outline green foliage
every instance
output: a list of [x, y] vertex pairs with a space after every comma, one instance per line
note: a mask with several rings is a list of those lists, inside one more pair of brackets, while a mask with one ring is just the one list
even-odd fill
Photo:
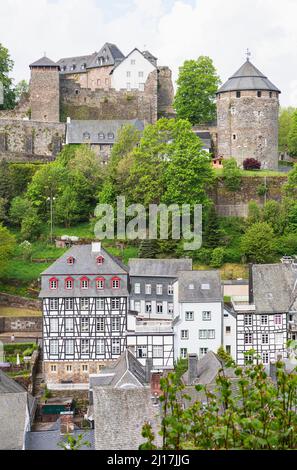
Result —
[[41, 164], [37, 164], [19, 163], [15, 164], [10, 162], [9, 166], [10, 174], [12, 182], [13, 188], [13, 197], [19, 196], [24, 194], [27, 190], [28, 186], [31, 182], [34, 175], [37, 171], [47, 165]]
[[[289, 233], [277, 239], [276, 248], [277, 253], [281, 256], [295, 256], [297, 252], [297, 237], [296, 233], [295, 233]], [[297, 225], [296, 227], [296, 231], [297, 233]]]
[[111, 154], [111, 167], [116, 167], [120, 160], [122, 159], [132, 152], [134, 148], [138, 145], [141, 137], [141, 133], [131, 124], [127, 124], [122, 127], [118, 132], [115, 143], [112, 149]]
[[10, 57], [9, 51], [0, 42], [0, 81], [3, 85], [4, 89], [4, 104], [0, 105], [0, 109], [13, 109], [15, 105], [15, 92], [13, 86], [12, 79], [8, 76], [13, 69], [14, 63]]
[[5, 223], [7, 220], [7, 200], [3, 198], [0, 198], [0, 223]]
[[290, 171], [288, 175], [288, 179], [287, 183], [283, 186], [284, 195], [289, 199], [295, 201], [297, 200], [297, 165], [296, 163], [291, 171]]
[[257, 202], [255, 201], [250, 201], [248, 207], [248, 220], [247, 218], [248, 225], [252, 225], [256, 223], [261, 221], [262, 216], [261, 213], [261, 209]]
[[201, 56], [196, 60], [191, 60], [185, 61], [182, 67], [180, 67], [177, 83], [178, 87], [174, 103], [175, 108], [179, 119], [188, 119], [193, 125], [213, 121], [216, 117], [216, 105], [215, 103], [216, 93], [221, 82], [213, 63], [212, 59], [206, 56]]
[[77, 222], [80, 218], [80, 202], [78, 198], [77, 192], [71, 186], [66, 186], [64, 190], [60, 195], [56, 202], [55, 207], [55, 216], [57, 224], [65, 225], [65, 227], [69, 227]]
[[266, 184], [264, 183], [262, 183], [258, 186], [257, 191], [258, 196], [264, 196], [268, 193], [268, 189]]
[[241, 186], [241, 171], [237, 164], [236, 160], [233, 158], [225, 160], [224, 159], [223, 166], [223, 176], [226, 188], [231, 192], [235, 192], [239, 190]]
[[[297, 381], [296, 368], [292, 373], [287, 373], [283, 363], [277, 362], [276, 382], [272, 381], [265, 371], [263, 364], [259, 363], [251, 363], [244, 367], [236, 366], [233, 361], [222, 352], [225, 362], [218, 374], [214, 391], [201, 384], [196, 386], [197, 399], [193, 400], [187, 393], [183, 385], [174, 374], [169, 374], [161, 380], [161, 387], [163, 394], [160, 399], [162, 404], [162, 422], [159, 434], [163, 437], [162, 450], [292, 450], [297, 448], [297, 417], [296, 413], [297, 397], [296, 391]], [[152, 428], [148, 428], [146, 423], [145, 434], [149, 440], [144, 444], [151, 448], [155, 445]], [[230, 379], [231, 371], [234, 378]]]
[[29, 349], [34, 351], [38, 349], [38, 346], [34, 343], [14, 343], [10, 344], [5, 344], [4, 347], [4, 352], [8, 355], [14, 355], [21, 354], [25, 355], [24, 353]]
[[142, 240], [140, 244], [139, 253], [139, 258], [151, 259], [155, 259], [157, 257], [159, 250], [158, 240], [151, 240], [147, 239], [149, 240]]
[[22, 221], [21, 226], [21, 236], [23, 240], [34, 241], [38, 239], [42, 233], [43, 229], [43, 225], [40, 217], [36, 209], [32, 207], [26, 214]]
[[45, 401], [51, 399], [53, 395], [51, 391], [46, 387], [48, 386], [45, 386], [43, 397], [43, 398]]
[[231, 360], [232, 362], [232, 358], [230, 354], [226, 352], [226, 351], [222, 345], [218, 350], [217, 353], [218, 358], [222, 361], [226, 363], [230, 363]]
[[16, 102], [18, 103], [24, 97], [29, 94], [29, 83], [25, 80], [21, 80], [15, 87], [14, 91], [15, 93]]
[[0, 198], [2, 198], [8, 202], [10, 202], [14, 195], [14, 187], [11, 173], [9, 164], [5, 159], [0, 161]]
[[276, 249], [276, 244], [275, 235], [273, 230], [271, 226], [266, 222], [259, 222], [250, 226], [244, 235], [241, 240], [241, 248], [242, 252], [246, 257], [248, 261], [256, 263], [268, 263], [273, 261]]
[[20, 196], [17, 196], [12, 200], [10, 210], [9, 217], [10, 223], [14, 226], [20, 227], [22, 223], [22, 221], [26, 215], [26, 214], [32, 210], [32, 206], [30, 201]]
[[3, 227], [0, 223], [0, 275], [3, 273], [12, 254], [15, 247], [15, 239], [13, 235], [9, 232], [7, 228]]
[[292, 123], [292, 118], [294, 111], [295, 113], [295, 108], [291, 107], [287, 107], [289, 108], [281, 108], [279, 118], [279, 151], [283, 153], [287, 153], [288, 151], [288, 139]]
[[91, 445], [89, 441], [84, 440], [84, 434], [81, 434], [77, 436], [74, 436], [70, 434], [69, 434], [65, 436], [64, 440], [58, 443], [58, 447], [59, 447], [66, 451], [78, 451], [85, 447], [91, 448]]
[[211, 258], [210, 265], [213, 268], [219, 268], [223, 266], [225, 257], [225, 249], [222, 247], [218, 247], [213, 250]]
[[24, 260], [27, 261], [31, 261], [32, 257], [32, 252], [33, 250], [31, 242], [25, 241], [20, 245], [20, 249]]
[[212, 204], [209, 209], [206, 216], [205, 228], [203, 238], [203, 247], [213, 248], [218, 246], [221, 241], [222, 232], [220, 228], [219, 218], [217, 217], [215, 206]]
[[293, 157], [297, 157], [297, 110], [295, 110], [292, 116], [292, 119], [290, 129], [288, 136], [288, 148], [289, 154]]

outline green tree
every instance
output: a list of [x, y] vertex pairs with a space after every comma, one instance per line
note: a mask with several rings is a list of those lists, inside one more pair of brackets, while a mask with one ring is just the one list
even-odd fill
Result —
[[10, 233], [8, 229], [4, 227], [0, 224], [0, 275], [3, 274], [3, 273], [12, 254], [15, 247], [15, 240], [14, 236]]
[[261, 215], [261, 209], [256, 201], [250, 201], [248, 207], [248, 217], [247, 221], [248, 225], [252, 225], [261, 221], [262, 216]]
[[139, 253], [139, 258], [151, 259], [155, 259], [158, 254], [159, 250], [158, 240], [142, 240], [140, 244]]
[[288, 148], [289, 154], [293, 157], [297, 157], [297, 111], [296, 109], [292, 116], [292, 120], [289, 133], [288, 136]]
[[289, 172], [288, 177], [288, 182], [284, 185], [283, 190], [284, 194], [289, 200], [296, 201], [297, 199], [297, 164], [295, 164], [292, 170]]
[[134, 148], [138, 145], [141, 137], [140, 131], [136, 129], [134, 125], [128, 124], [122, 127], [118, 132], [115, 143], [113, 147], [111, 152], [111, 156], [110, 160], [112, 168], [117, 166], [118, 162], [132, 152]]
[[220, 226], [219, 221], [214, 204], [211, 204], [207, 212], [205, 224], [204, 236], [203, 241], [203, 245], [208, 248], [213, 248], [217, 247], [220, 243], [222, 235], [222, 232]]
[[213, 250], [211, 258], [210, 265], [213, 268], [219, 268], [223, 266], [225, 257], [225, 249], [222, 247], [218, 247]]
[[28, 95], [29, 91], [29, 83], [25, 80], [21, 80], [16, 86], [14, 92], [15, 92], [16, 102], [20, 102], [21, 99], [27, 95]]
[[269, 200], [264, 206], [262, 210], [262, 217], [263, 221], [268, 223], [274, 230], [275, 234], [279, 235], [283, 234], [286, 226], [287, 220], [287, 215], [285, 212], [283, 205], [278, 202], [273, 200]]
[[58, 443], [59, 447], [66, 451], [78, 451], [85, 447], [91, 448], [91, 445], [89, 441], [85, 440], [84, 441], [85, 437], [84, 434], [79, 434], [81, 435], [76, 436], [69, 434], [65, 436], [64, 440]]
[[182, 67], [180, 67], [177, 83], [178, 87], [174, 103], [178, 119], [188, 119], [194, 125], [213, 121], [216, 117], [216, 102], [215, 104], [216, 93], [221, 82], [213, 63], [212, 59], [206, 56], [201, 56], [196, 60], [191, 60], [185, 61]]
[[27, 212], [31, 210], [32, 206], [31, 202], [28, 199], [18, 196], [12, 200], [9, 215], [9, 219], [10, 223], [14, 226], [20, 227], [23, 219], [26, 216]]
[[4, 159], [0, 161], [0, 198], [1, 198], [5, 199], [9, 204], [14, 195], [14, 188], [12, 176], [9, 163]]
[[231, 158], [223, 161], [223, 175], [224, 181], [226, 188], [230, 191], [235, 192], [239, 190], [241, 186], [241, 172], [239, 168], [235, 159]]
[[8, 76], [13, 69], [14, 63], [10, 57], [9, 51], [0, 42], [0, 81], [3, 85], [4, 89], [4, 101], [3, 105], [0, 105], [0, 109], [13, 109], [15, 106], [15, 92], [14, 92], [12, 79]]
[[39, 215], [36, 209], [32, 208], [31, 210], [27, 212], [27, 213], [23, 219], [21, 225], [21, 236], [23, 240], [26, 240], [32, 242], [37, 240], [40, 236], [43, 230], [43, 224]]
[[7, 220], [7, 200], [3, 198], [0, 198], [0, 223], [5, 223]]
[[80, 216], [79, 209], [79, 202], [77, 199], [77, 194], [75, 190], [70, 186], [66, 186], [62, 193], [59, 196], [56, 202], [55, 207], [55, 218], [58, 224], [63, 224], [67, 227], [69, 227], [79, 220]]
[[288, 153], [288, 139], [292, 123], [292, 117], [295, 110], [295, 108], [291, 107], [287, 107], [289, 108], [282, 108], [280, 109], [279, 120], [279, 151], [282, 153]]
[[248, 261], [256, 263], [267, 263], [273, 261], [275, 253], [276, 247], [275, 243], [276, 243], [275, 235], [272, 227], [266, 222], [260, 222], [252, 225], [248, 229], [241, 239], [241, 248], [242, 254], [246, 257]]

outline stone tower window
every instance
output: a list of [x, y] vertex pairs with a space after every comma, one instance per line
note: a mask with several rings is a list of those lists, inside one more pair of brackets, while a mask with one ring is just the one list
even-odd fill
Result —
[[236, 98], [241, 98], [241, 93], [242, 92], [238, 91], [236, 93]]
[[261, 91], [257, 91], [257, 97], [260, 98], [262, 97], [262, 92]]
[[271, 92], [269, 92], [269, 97], [272, 98], [273, 97], [273, 93]]
[[232, 136], [233, 140], [236, 140], [237, 138], [236, 134], [232, 134], [234, 135]]

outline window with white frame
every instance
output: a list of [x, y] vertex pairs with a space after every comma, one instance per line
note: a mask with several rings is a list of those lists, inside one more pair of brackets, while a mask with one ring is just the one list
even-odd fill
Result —
[[140, 312], [141, 308], [141, 304], [140, 301], [135, 301], [134, 304], [134, 309], [136, 312]]
[[204, 311], [202, 314], [203, 321], [211, 321], [211, 312], [209, 311]]
[[184, 340], [188, 340], [189, 338], [189, 330], [181, 330], [181, 339]]
[[140, 358], [147, 358], [148, 351], [147, 350], [147, 346], [145, 345], [140, 345], [138, 346], [137, 347], [137, 357]]
[[278, 314], [274, 316], [274, 321], [275, 325], [282, 325], [282, 315]]
[[139, 71], [138, 76], [140, 77], [138, 78], [143, 78], [144, 76], [144, 72], [143, 71]]
[[244, 337], [244, 343], [248, 345], [251, 345], [253, 342], [253, 337], [252, 333], [246, 333]]
[[174, 296], [174, 289], [173, 285], [169, 284], [171, 285], [168, 285], [168, 295], [172, 296], [173, 294]]
[[135, 283], [134, 288], [134, 293], [136, 294], [140, 294], [141, 292], [141, 287], [140, 283]]
[[71, 279], [67, 279], [69, 280], [66, 280], [65, 286], [67, 290], [69, 290], [73, 289], [73, 280]]
[[265, 365], [269, 364], [269, 352], [263, 352], [262, 355], [262, 360], [263, 364], [267, 364]]
[[81, 318], [81, 332], [84, 333], [88, 333], [89, 331], [89, 318]]
[[66, 371], [67, 373], [71, 373], [72, 371], [72, 366], [71, 365], [67, 365], [66, 367]]
[[72, 340], [67, 340], [65, 343], [65, 351], [66, 355], [73, 355], [74, 353], [74, 341]]
[[81, 287], [83, 290], [87, 290], [89, 287], [89, 280], [85, 279], [81, 281]]
[[54, 279], [50, 280], [50, 289], [52, 290], [56, 290], [58, 287], [58, 281], [57, 279]]
[[174, 304], [170, 303], [168, 305], [168, 313], [169, 315], [173, 315], [174, 313]]
[[51, 299], [50, 300], [50, 310], [53, 311], [57, 311], [59, 306], [59, 300], [55, 298]]
[[188, 355], [188, 349], [186, 348], [181, 348], [180, 351], [180, 357], [183, 359], [187, 359]]
[[73, 311], [74, 306], [74, 302], [72, 298], [66, 298], [65, 301], [65, 310], [68, 311]]
[[245, 326], [252, 326], [253, 322], [253, 318], [251, 314], [248, 314], [244, 316], [244, 320]]
[[269, 335], [265, 333], [266, 334], [262, 334], [262, 344], [269, 344]]
[[66, 318], [65, 325], [65, 329], [66, 333], [73, 333], [74, 331], [74, 320], [71, 318]]
[[215, 339], [215, 330], [199, 330], [199, 339]]
[[105, 331], [105, 318], [103, 317], [99, 317], [101, 318], [97, 318], [96, 323], [96, 328], [97, 332], [100, 332], [101, 333]]
[[143, 83], [139, 83], [139, 91], [142, 91], [142, 93], [145, 89], [145, 84]]
[[231, 355], [231, 345], [226, 345], [226, 352]]
[[146, 302], [145, 307], [146, 314], [147, 313], [149, 314], [152, 313], [152, 303], [150, 302]]
[[158, 295], [162, 295], [163, 293], [163, 286], [162, 284], [158, 284], [156, 287], [156, 294]]
[[131, 65], [135, 65], [136, 64], [136, 60], [135, 59], [131, 59]]
[[112, 299], [111, 303], [112, 309], [113, 310], [119, 310], [120, 308], [120, 299], [118, 298], [116, 299]]
[[194, 312], [186, 312], [185, 315], [185, 320], [188, 321], [194, 321]]
[[112, 354], [115, 355], [119, 355], [121, 352], [121, 344], [120, 339], [112, 339]]
[[96, 346], [96, 351], [97, 355], [104, 355], [105, 353], [105, 340], [103, 339], [97, 339]]
[[50, 354], [53, 355], [58, 355], [59, 353], [59, 344], [58, 340], [51, 340], [50, 343]]
[[247, 355], [245, 355], [244, 358], [245, 365], [248, 365], [253, 363], [253, 356], [249, 354]]
[[284, 341], [284, 338], [283, 333], [275, 333], [275, 344], [278, 345], [283, 345]]
[[103, 298], [99, 298], [99, 300], [97, 297], [96, 302], [96, 310], [103, 311], [104, 311], [104, 300]]
[[53, 333], [58, 333], [59, 331], [59, 324], [58, 319], [50, 319], [50, 332]]
[[204, 357], [208, 352], [208, 348], [200, 348], [200, 357]]
[[51, 371], [52, 373], [56, 373], [57, 371], [57, 366], [55, 365], [51, 365]]
[[127, 78], [130, 78], [131, 77], [131, 73], [132, 72], [128, 71], [126, 73]]
[[153, 345], [153, 357], [157, 359], [159, 358], [163, 358], [163, 346], [159, 345], [155, 345], [154, 347]]
[[83, 373], [87, 373], [89, 369], [88, 366], [89, 365], [82, 365], [82, 371]]
[[119, 289], [120, 287], [120, 280], [118, 279], [113, 279], [112, 282], [112, 288], [115, 289]]
[[268, 315], [261, 315], [261, 325], [268, 325]]
[[121, 322], [119, 317], [113, 317], [112, 320], [112, 331], [115, 332], [119, 332], [120, 330], [120, 328]]
[[81, 342], [81, 354], [84, 355], [88, 355], [90, 350], [90, 343], [88, 339], [82, 339]]
[[146, 284], [145, 287], [145, 294], [147, 295], [151, 295], [152, 289], [152, 288], [151, 284]]
[[227, 336], [229, 334], [231, 334], [231, 326], [226, 326], [226, 332]]
[[158, 302], [157, 305], [157, 312], [158, 314], [162, 314], [163, 312], [163, 304], [162, 302]]
[[96, 282], [96, 287], [99, 291], [100, 290], [104, 289], [105, 283], [104, 279], [97, 279]]
[[89, 305], [90, 301], [89, 298], [82, 298], [80, 299], [81, 309], [83, 311], [88, 311], [89, 309]]

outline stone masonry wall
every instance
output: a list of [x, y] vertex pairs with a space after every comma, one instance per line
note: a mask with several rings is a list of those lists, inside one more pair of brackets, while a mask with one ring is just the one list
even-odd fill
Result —
[[58, 68], [33, 68], [31, 72], [30, 91], [31, 113], [31, 119], [35, 121], [50, 122], [54, 122], [58, 123], [60, 119], [59, 103], [60, 99], [60, 77]]
[[0, 119], [0, 159], [5, 159], [8, 161], [19, 162], [52, 161], [60, 151], [65, 140], [66, 126], [62, 123], [49, 123], [29, 121], [16, 120]]
[[7, 306], [15, 308], [24, 308], [34, 310], [42, 310], [42, 301], [40, 300], [29, 299], [22, 297], [18, 296], [14, 296], [6, 293], [0, 293], [0, 305], [5, 306]]
[[38, 332], [38, 333], [42, 332], [42, 317], [0, 317], [0, 333], [26, 332]]
[[145, 91], [133, 90], [129, 92], [126, 90], [117, 91], [113, 89], [106, 90], [102, 89], [91, 90], [82, 88], [76, 81], [61, 78], [61, 120], [66, 121], [67, 116], [75, 120], [88, 120], [137, 119], [144, 120], [150, 123], [156, 122], [158, 115], [158, 87], [157, 70], [150, 74], [145, 86]]
[[175, 117], [175, 111], [173, 108], [174, 94], [174, 90], [172, 78], [172, 72], [169, 67], [161, 66], [163, 67], [159, 67], [158, 84], [158, 117], [166, 117], [170, 118]]
[[271, 98], [268, 91], [262, 91], [262, 97], [257, 98], [257, 91], [242, 91], [240, 99], [236, 97], [236, 92], [228, 92], [219, 94], [217, 99], [218, 129], [218, 155], [227, 158], [234, 157], [241, 166], [246, 158], [254, 158], [258, 160], [262, 163], [262, 168], [273, 169], [277, 169], [278, 165], [278, 120], [279, 104], [278, 93], [273, 92]]
[[[97, 374], [105, 367], [110, 367], [113, 361], [85, 361], [55, 362], [56, 361], [47, 362], [47, 361], [43, 363], [43, 371], [45, 378], [45, 382], [48, 384], [61, 384], [65, 382], [70, 382], [74, 384], [85, 384], [89, 383], [89, 374]], [[88, 366], [88, 370], [83, 372], [83, 366]], [[67, 370], [67, 366], [72, 366], [72, 371]], [[55, 372], [53, 372], [52, 367], [55, 366]]]

